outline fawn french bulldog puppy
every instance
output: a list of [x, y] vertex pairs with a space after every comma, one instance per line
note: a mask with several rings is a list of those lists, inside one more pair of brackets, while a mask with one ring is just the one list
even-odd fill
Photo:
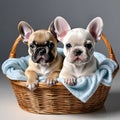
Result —
[[76, 79], [82, 76], [85, 76], [90, 75], [96, 71], [98, 64], [97, 60], [96, 59], [93, 54], [94, 50], [95, 43], [100, 39], [101, 31], [102, 33], [103, 23], [102, 18], [98, 17], [94, 18], [88, 25], [86, 29], [81, 28], [77, 28], [71, 29], [70, 26], [66, 20], [62, 17], [59, 16], [55, 18], [54, 23], [55, 32], [56, 32], [58, 40], [62, 42], [64, 45], [64, 51], [65, 57], [62, 70], [61, 71], [59, 77], [64, 78], [65, 83], [71, 85], [75, 85], [77, 81]]
[[27, 77], [28, 78], [27, 83], [27, 87], [31, 90], [37, 89], [36, 88], [38, 84], [38, 76], [46, 76], [46, 82], [48, 85], [52, 85], [56, 83], [57, 82], [57, 78], [59, 75], [60, 71], [62, 67], [63, 58], [57, 51], [57, 46], [58, 40], [57, 42], [56, 36], [54, 32], [53, 23], [49, 26], [48, 30], [40, 30], [34, 31], [32, 27], [26, 22], [25, 21], [21, 21], [18, 25], [18, 29], [23, 39], [23, 42], [27, 43], [28, 47], [28, 51], [29, 55], [30, 55], [28, 68], [26, 69], [25, 74]]

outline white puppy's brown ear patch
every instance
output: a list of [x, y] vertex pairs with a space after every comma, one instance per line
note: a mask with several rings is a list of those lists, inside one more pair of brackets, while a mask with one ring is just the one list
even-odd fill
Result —
[[62, 42], [62, 40], [65, 36], [70, 29], [71, 31], [71, 28], [67, 21], [63, 18], [63, 17], [59, 16], [55, 18], [54, 23], [55, 31], [57, 35], [57, 39]]
[[20, 21], [18, 25], [18, 30], [22, 37], [23, 37], [23, 41], [24, 43], [28, 43], [29, 38], [33, 31], [34, 31], [30, 25], [26, 22], [24, 21]]
[[97, 43], [97, 40], [100, 40], [100, 36], [102, 32], [103, 26], [103, 21], [101, 17], [97, 17], [95, 18], [88, 24], [87, 29], [91, 34], [96, 41]]

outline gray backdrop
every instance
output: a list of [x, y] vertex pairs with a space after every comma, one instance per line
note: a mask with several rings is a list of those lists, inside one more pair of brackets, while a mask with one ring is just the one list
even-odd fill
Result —
[[[87, 24], [95, 17], [97, 16], [101, 16], [103, 18], [104, 22], [104, 26], [103, 31], [106, 35], [110, 41], [112, 45], [118, 60], [120, 60], [120, 51], [119, 46], [120, 36], [120, 23], [119, 25], [120, 19], [120, 0], [1, 0], [0, 3], [0, 55], [0, 63], [1, 63], [6, 59], [8, 58], [9, 52], [12, 45], [15, 39], [18, 35], [17, 25], [19, 21], [24, 20], [28, 22], [35, 30], [38, 29], [47, 29], [47, 28], [52, 20], [57, 16], [62, 16], [66, 18], [66, 19], [70, 24], [72, 28], [77, 27], [81, 27], [86, 28]], [[17, 54], [18, 56], [22, 56], [27, 54], [27, 46], [22, 43], [21, 43], [19, 47], [18, 46]], [[103, 42], [99, 42], [96, 47], [96, 50], [100, 51], [105, 54], [107, 55], [107, 53], [105, 47], [102, 43]]]

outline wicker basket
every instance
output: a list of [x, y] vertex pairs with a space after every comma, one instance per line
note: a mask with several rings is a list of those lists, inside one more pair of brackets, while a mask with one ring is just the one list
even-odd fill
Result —
[[[55, 114], [82, 113], [84, 113], [91, 112], [96, 110], [99, 109], [104, 106], [104, 103], [106, 99], [110, 89], [110, 87], [107, 87], [101, 84], [98, 88], [96, 92], [94, 94], [87, 102], [88, 103], [83, 103], [71, 94], [61, 83], [57, 83], [57, 84], [51, 87], [49, 87], [44, 83], [39, 83], [39, 84], [38, 88], [34, 91], [30, 91], [25, 85], [25, 82], [20, 81], [10, 80], [11, 84], [19, 104], [21, 108], [27, 111], [34, 113], [54, 114]], [[101, 38], [106, 46], [108, 50], [109, 56], [109, 58], [117, 62], [114, 55], [113, 51], [110, 44], [106, 38], [103, 34], [101, 34]], [[15, 58], [16, 56], [16, 49], [18, 45], [21, 40], [21, 36], [19, 36], [16, 40], [14, 44], [10, 53], [10, 58]], [[113, 79], [119, 69], [119, 65], [118, 67], [113, 74]]]

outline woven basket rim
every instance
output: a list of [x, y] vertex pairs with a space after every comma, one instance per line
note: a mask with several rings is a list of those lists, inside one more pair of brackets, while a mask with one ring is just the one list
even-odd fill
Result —
[[[7, 77], [10, 81], [14, 81], [14, 84], [19, 85], [25, 87], [26, 87], [26, 86], [25, 82], [27, 81], [17, 80], [13, 80]], [[39, 84], [40, 88], [41, 86], [47, 88], [53, 87], [51, 86], [45, 85], [47, 84], [43, 82], [39, 82], [38, 86]], [[59, 82], [58, 82], [53, 86], [58, 86], [59, 87], [63, 86], [63, 84]]]

